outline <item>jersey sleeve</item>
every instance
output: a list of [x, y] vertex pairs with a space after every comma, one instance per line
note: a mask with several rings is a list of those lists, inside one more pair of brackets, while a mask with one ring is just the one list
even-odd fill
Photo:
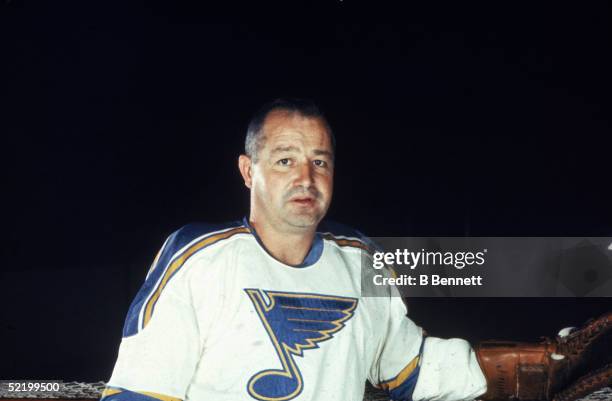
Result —
[[201, 347], [198, 327], [191, 305], [173, 294], [164, 292], [157, 303], [154, 316], [146, 327], [136, 334], [122, 339], [113, 373], [103, 399], [107, 401], [140, 400], [151, 398], [166, 400], [183, 400], [201, 353]]
[[414, 390], [413, 401], [457, 401], [472, 400], [486, 392], [486, 379], [480, 368], [474, 351], [468, 342], [462, 339], [443, 339], [432, 337], [427, 337], [424, 342], [421, 356], [419, 376]]
[[387, 391], [393, 400], [402, 401], [411, 400], [420, 369], [420, 352], [423, 339], [423, 331], [406, 316], [406, 308], [402, 300], [398, 295], [381, 300], [388, 302], [384, 319], [378, 326], [380, 331], [380, 338], [377, 352], [369, 373], [369, 381], [376, 387]]
[[460, 339], [442, 339], [434, 337], [425, 337], [422, 329], [414, 324], [406, 315], [406, 308], [399, 295], [390, 298], [388, 319], [378, 354], [370, 373], [370, 380], [373, 385], [387, 391], [393, 400], [400, 401], [455, 401], [472, 400], [486, 391], [486, 380], [480, 368], [473, 350], [467, 341]]
[[202, 260], [187, 257], [190, 248], [181, 237], [182, 233], [178, 232], [169, 237], [156, 258], [148, 273], [145, 281], [129, 309], [123, 331], [123, 335], [113, 372], [101, 399], [105, 401], [152, 401], [156, 400], [173, 401], [184, 400], [188, 388], [202, 353], [206, 327], [205, 319], [198, 318], [191, 285], [193, 269], [195, 264], [201, 264]]

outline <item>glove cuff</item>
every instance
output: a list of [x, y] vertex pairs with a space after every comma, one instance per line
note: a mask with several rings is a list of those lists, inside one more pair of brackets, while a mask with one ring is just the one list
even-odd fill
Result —
[[528, 343], [497, 341], [489, 341], [479, 344], [476, 348], [477, 359], [487, 380], [487, 392], [480, 398], [484, 400], [549, 400], [553, 390], [551, 380], [557, 370], [557, 365], [564, 359], [556, 354], [556, 344], [548, 340], [541, 343]]

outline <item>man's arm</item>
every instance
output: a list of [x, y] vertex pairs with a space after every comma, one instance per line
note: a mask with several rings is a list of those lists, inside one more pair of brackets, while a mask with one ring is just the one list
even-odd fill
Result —
[[[208, 280], [201, 276], [209, 271], [195, 254], [208, 237], [192, 226], [186, 226], [170, 236], [159, 253], [149, 271], [144, 283], [130, 307], [123, 330], [123, 336], [113, 374], [103, 395], [103, 401], [151, 401], [160, 400], [169, 401], [184, 400], [187, 389], [192, 379], [203, 349], [203, 340], [206, 336], [207, 318], [197, 315], [198, 305], [194, 305], [195, 298], [199, 304], [215, 298], [214, 288], [198, 288], [203, 291], [194, 291], [192, 282], [213, 286], [215, 280]], [[208, 311], [214, 308], [211, 304]]]
[[400, 297], [390, 297], [389, 320], [381, 344], [381, 350], [374, 363], [369, 381], [376, 387], [386, 390], [394, 401], [445, 401], [472, 400], [486, 391], [486, 380], [478, 364], [475, 353], [466, 341], [458, 339], [443, 339], [424, 336], [422, 329], [416, 326], [406, 315], [406, 308]]

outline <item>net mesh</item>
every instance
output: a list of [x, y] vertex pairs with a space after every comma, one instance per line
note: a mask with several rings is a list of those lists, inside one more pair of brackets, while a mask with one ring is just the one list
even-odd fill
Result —
[[[0, 399], [95, 399], [99, 399], [105, 386], [104, 382], [100, 381], [95, 383], [72, 382], [62, 383], [59, 391], [55, 392], [10, 392], [5, 389], [0, 389]], [[596, 391], [581, 399], [581, 401], [612, 401], [612, 388], [606, 387]], [[389, 401], [389, 397], [384, 392], [375, 389], [367, 385], [364, 401]]]
[[74, 399], [99, 399], [105, 387], [105, 382], [100, 381], [92, 383], [76, 382], [62, 382], [58, 391], [10, 391], [6, 388], [0, 388], [0, 399]]
[[[606, 387], [594, 392], [577, 401], [612, 401], [612, 388]], [[364, 399], [364, 401], [389, 401], [389, 397], [382, 391], [371, 388], [368, 386]]]

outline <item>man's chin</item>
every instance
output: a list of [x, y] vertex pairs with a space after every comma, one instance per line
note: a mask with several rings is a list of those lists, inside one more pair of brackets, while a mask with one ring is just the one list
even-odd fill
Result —
[[289, 225], [297, 229], [307, 229], [316, 228], [322, 217], [318, 214], [310, 214], [306, 215], [294, 215], [287, 218], [286, 221]]

